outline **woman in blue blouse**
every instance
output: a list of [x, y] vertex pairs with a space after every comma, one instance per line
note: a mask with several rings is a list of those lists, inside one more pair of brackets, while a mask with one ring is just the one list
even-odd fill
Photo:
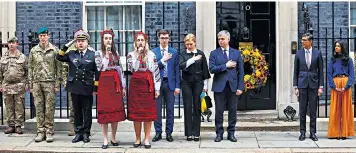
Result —
[[330, 114], [328, 130], [328, 138], [335, 138], [339, 140], [340, 138], [343, 140], [350, 136], [354, 136], [354, 122], [352, 102], [352, 94], [351, 87], [354, 82], [354, 65], [352, 60], [349, 56], [349, 54], [345, 47], [347, 45], [337, 40], [334, 44], [334, 49], [332, 55], [333, 55], [328, 65], [328, 83], [331, 88], [331, 97]]

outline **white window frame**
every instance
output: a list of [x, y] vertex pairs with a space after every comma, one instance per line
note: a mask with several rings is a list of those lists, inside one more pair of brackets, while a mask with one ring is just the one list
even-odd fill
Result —
[[[142, 31], [145, 31], [145, 2], [142, 0], [140, 0], [136, 3], [125, 3], [125, 1], [120, 1], [117, 3], [110, 2], [108, 3], [104, 1], [103, 1], [100, 3], [93, 3], [87, 2], [90, 0], [83, 0], [82, 4], [83, 10], [82, 15], [83, 13], [82, 19], [82, 23], [83, 29], [87, 30], [87, 7], [90, 6], [114, 6], [133, 5], [137, 5], [141, 6], [142, 10], [141, 11], [141, 25], [142, 23], [141, 27]], [[123, 70], [126, 70], [126, 46], [124, 46], [123, 49], [123, 55], [120, 55], [120, 59], [123, 67]], [[135, 30], [118, 30], [118, 33], [123, 32], [123, 40], [120, 40], [120, 42], [124, 42], [126, 41], [125, 37], [125, 31], [132, 32], [134, 32]], [[104, 15], [104, 25], [106, 25], [106, 15]], [[104, 14], [106, 14], [106, 8], [104, 8]], [[123, 19], [125, 22], [125, 15], [123, 15]], [[125, 7], [123, 7], [123, 11], [125, 12]], [[136, 31], [140, 31], [141, 30], [137, 30]], [[101, 30], [96, 30], [99, 31]]]
[[[356, 3], [356, 2], [352, 1], [349, 1], [348, 6], [349, 15], [348, 13], [349, 18], [348, 16], [349, 20], [348, 18], [349, 33], [349, 37], [350, 39], [353, 31], [351, 30], [354, 28], [356, 28], [356, 24], [354, 25], [351, 24], [351, 2]], [[351, 43], [347, 44], [349, 45], [349, 49], [350, 53], [349, 55], [354, 61], [355, 56], [354, 55], [355, 51], [354, 48], [351, 48]], [[356, 45], [355, 43], [354, 45]]]

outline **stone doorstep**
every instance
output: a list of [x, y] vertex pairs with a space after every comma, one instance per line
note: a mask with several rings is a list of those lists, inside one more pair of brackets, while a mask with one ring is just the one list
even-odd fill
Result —
[[[254, 122], [238, 121], [236, 127], [237, 130], [242, 131], [294, 131], [299, 129], [299, 122], [295, 122], [273, 121], [264, 121]], [[68, 119], [55, 119], [55, 123], [54, 127], [56, 131], [67, 131], [71, 128], [71, 124], [70, 124]], [[132, 121], [123, 121], [118, 124], [118, 129], [123, 132], [130, 132], [134, 131]], [[204, 132], [210, 132], [215, 131], [215, 129], [214, 120], [211, 122], [202, 122], [201, 127], [201, 131]], [[180, 118], [182, 119], [175, 119], [174, 127], [174, 131], [177, 132], [184, 132], [184, 119]], [[30, 119], [25, 122], [25, 126], [27, 131], [32, 131], [36, 129], [36, 118], [32, 119]], [[96, 119], [93, 119], [92, 130], [93, 131], [101, 131], [101, 128]], [[163, 120], [162, 123], [162, 129], [165, 129], [165, 120]], [[224, 122], [224, 127], [227, 127], [228, 122]], [[151, 129], [154, 133], [154, 128], [152, 123], [152, 127]]]

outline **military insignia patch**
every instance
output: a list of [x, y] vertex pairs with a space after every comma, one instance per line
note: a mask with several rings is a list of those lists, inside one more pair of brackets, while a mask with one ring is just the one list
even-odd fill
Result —
[[92, 60], [84, 60], [89, 63], [90, 62], [92, 62]]
[[73, 60], [74, 63], [78, 62], [78, 58], [76, 58], [74, 59]]

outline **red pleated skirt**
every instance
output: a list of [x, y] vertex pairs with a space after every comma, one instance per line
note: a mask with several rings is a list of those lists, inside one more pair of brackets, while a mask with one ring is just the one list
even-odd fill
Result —
[[97, 120], [99, 124], [104, 124], [117, 122], [126, 120], [122, 91], [122, 89], [121, 80], [117, 71], [115, 70], [111, 70], [107, 71], [104, 71], [100, 74], [97, 98], [98, 112], [98, 120]]
[[156, 108], [156, 106], [154, 94], [155, 93], [152, 73], [149, 71], [136, 71], [138, 72], [134, 72], [130, 80], [129, 90], [128, 105], [128, 120], [133, 121], [138, 121], [142, 122], [149, 121], [153, 121], [157, 119]]

